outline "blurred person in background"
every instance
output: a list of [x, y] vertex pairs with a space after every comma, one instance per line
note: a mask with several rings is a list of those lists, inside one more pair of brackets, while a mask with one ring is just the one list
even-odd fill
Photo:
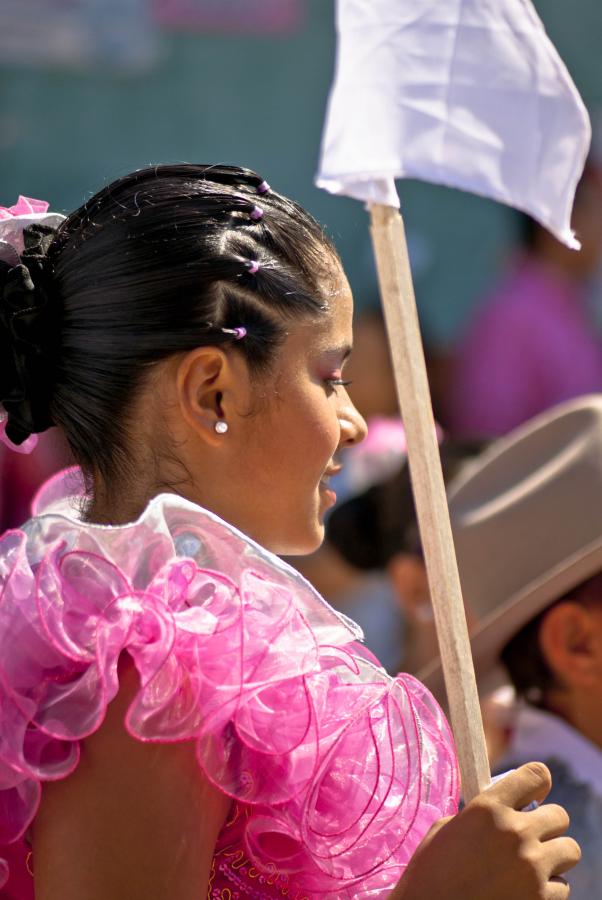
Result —
[[[362, 626], [367, 644], [391, 674], [401, 670], [415, 674], [438, 651], [427, 576], [420, 541], [407, 460], [405, 455], [392, 475], [375, 479], [367, 488], [337, 505], [327, 521], [325, 543], [315, 555], [296, 559], [295, 565], [335, 607]], [[445, 481], [455, 477], [483, 447], [482, 442], [471, 441], [459, 442], [444, 438], [440, 447]], [[360, 446], [346, 451], [347, 460], [360, 450]]]
[[375, 417], [399, 417], [399, 410], [388, 341], [383, 315], [380, 306], [372, 306], [359, 313], [354, 321], [354, 349], [346, 368], [346, 376], [350, 382], [349, 393], [356, 407], [367, 422]]
[[577, 252], [567, 248], [536, 222], [524, 216], [520, 249], [513, 264], [498, 286], [479, 308], [456, 352], [452, 366], [445, 420], [453, 434], [479, 437], [500, 435], [555, 404], [586, 393], [602, 390], [602, 342], [595, 329], [588, 303], [588, 286], [602, 259], [602, 170], [589, 163], [577, 191], [572, 225], [583, 247]]
[[[405, 431], [398, 417], [377, 416], [368, 421], [368, 436], [360, 445], [345, 450], [341, 460], [345, 468], [332, 482], [340, 501], [326, 520], [326, 537], [320, 548], [311, 555], [295, 558], [294, 565], [334, 607], [358, 623], [364, 631], [366, 644], [390, 673], [398, 673], [404, 630], [403, 620], [391, 581], [383, 567], [366, 562], [366, 556], [375, 552], [370, 546], [370, 538], [363, 533], [372, 527], [375, 510], [365, 509], [376, 486], [388, 481], [405, 465], [406, 455]], [[329, 540], [328, 535], [332, 527], [336, 536], [342, 529], [341, 542]]]
[[[494, 768], [502, 773], [532, 758], [542, 759], [553, 773], [551, 801], [565, 806], [571, 818], [569, 833], [579, 841], [584, 855], [580, 864], [568, 877], [572, 900], [592, 900], [600, 895], [602, 880], [602, 586], [602, 394], [567, 402], [541, 415], [493, 444], [449, 486], [450, 510], [465, 603], [471, 618], [471, 642], [480, 691], [484, 695], [500, 680], [512, 681], [515, 699], [494, 694], [486, 710], [488, 735], [496, 737]], [[441, 702], [446, 700], [439, 662], [419, 673]]]

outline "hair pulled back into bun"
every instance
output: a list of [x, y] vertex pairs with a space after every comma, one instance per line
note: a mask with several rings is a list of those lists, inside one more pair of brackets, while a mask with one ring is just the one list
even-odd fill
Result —
[[247, 336], [233, 344], [256, 374], [268, 370], [291, 319], [318, 315], [327, 306], [322, 281], [336, 252], [315, 220], [297, 204], [266, 188], [262, 178], [249, 170], [227, 166], [182, 164], [151, 167], [126, 175], [100, 191], [63, 221], [50, 245], [46, 245], [38, 266], [26, 253], [21, 257], [28, 271], [4, 273], [4, 311], [17, 303], [18, 314], [3, 314], [0, 340], [14, 355], [0, 373], [14, 440], [56, 424], [61, 427], [78, 462], [87, 474], [98, 473], [109, 484], [127, 463], [127, 425], [129, 408], [150, 367], [171, 355], [200, 346], [234, 341], [225, 330], [245, 326]]
[[33, 224], [23, 231], [24, 250], [17, 265], [13, 265], [0, 258], [0, 400], [7, 414], [6, 435], [16, 445], [22, 444], [31, 434], [44, 431], [52, 425], [49, 407], [50, 399], [49, 391], [60, 323], [60, 311], [52, 301], [47, 266], [47, 251], [56, 233], [56, 228], [42, 224]]

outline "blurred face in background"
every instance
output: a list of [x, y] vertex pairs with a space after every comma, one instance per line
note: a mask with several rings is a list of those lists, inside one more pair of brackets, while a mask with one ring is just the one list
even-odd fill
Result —
[[538, 228], [535, 244], [535, 248], [540, 255], [575, 279], [586, 279], [593, 275], [602, 262], [602, 169], [589, 165], [578, 187], [571, 221], [572, 227], [581, 245], [581, 250], [577, 251], [570, 249], [558, 241], [543, 227]]
[[573, 219], [573, 226], [582, 245], [580, 252], [574, 255], [580, 259], [581, 269], [585, 277], [596, 270], [602, 260], [602, 169], [591, 169], [585, 177], [575, 208]]
[[349, 389], [349, 394], [355, 406], [366, 420], [378, 416], [397, 416], [399, 412], [388, 343], [383, 319], [378, 311], [368, 311], [358, 315], [354, 328], [354, 351], [346, 369], [346, 377], [353, 382]]

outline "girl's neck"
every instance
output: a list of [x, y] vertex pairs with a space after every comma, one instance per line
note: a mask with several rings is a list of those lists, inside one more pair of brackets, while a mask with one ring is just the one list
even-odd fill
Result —
[[132, 479], [128, 485], [124, 484], [114, 486], [111, 490], [107, 490], [100, 478], [95, 478], [92, 497], [84, 513], [85, 522], [106, 525], [123, 525], [137, 520], [142, 514], [153, 497], [162, 491], [159, 489], [155, 490], [149, 485], [143, 485]]

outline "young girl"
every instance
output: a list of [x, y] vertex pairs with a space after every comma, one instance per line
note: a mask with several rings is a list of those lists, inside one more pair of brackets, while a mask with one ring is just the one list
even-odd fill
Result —
[[568, 818], [558, 806], [519, 811], [547, 794], [550, 776], [539, 763], [521, 768], [456, 814], [459, 790], [454, 748], [444, 716], [426, 690], [408, 675], [392, 680], [362, 647], [360, 629], [330, 608], [297, 573], [273, 555], [309, 553], [321, 543], [324, 514], [336, 499], [328, 481], [343, 463], [338, 451], [363, 439], [366, 427], [347, 396], [343, 371], [352, 343], [350, 290], [333, 247], [310, 216], [249, 170], [220, 166], [156, 166], [131, 174], [105, 188], [59, 225], [39, 212], [36, 225], [7, 213], [0, 237], [0, 388], [7, 440], [17, 447], [54, 424], [62, 429], [81, 468], [43, 487], [24, 529], [5, 533], [0, 545], [0, 840], [11, 846], [13, 897], [31, 897], [34, 890], [17, 851], [27, 844], [37, 900], [183, 900], [290, 897], [498, 900], [559, 900], [569, 894], [561, 873], [576, 863], [580, 850], [564, 833]]

